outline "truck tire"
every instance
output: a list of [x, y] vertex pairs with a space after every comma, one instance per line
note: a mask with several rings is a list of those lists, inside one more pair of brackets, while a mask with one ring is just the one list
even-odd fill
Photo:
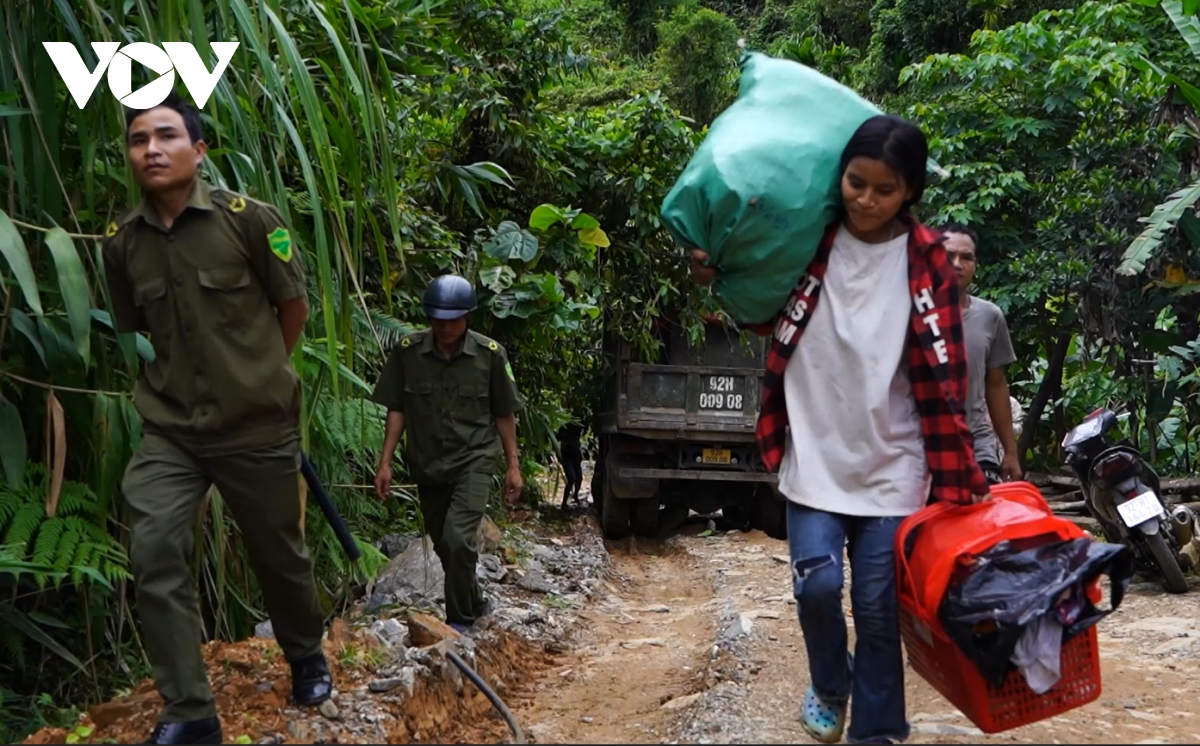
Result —
[[761, 530], [771, 538], [781, 540], [787, 540], [787, 518], [786, 505], [784, 499], [775, 495], [770, 490], [762, 490], [756, 497], [756, 505], [754, 527]]
[[622, 502], [632, 502], [632, 525], [633, 531], [637, 536], [649, 538], [656, 537], [658, 532], [658, 521], [660, 505], [659, 497], [655, 497]]
[[600, 520], [603, 536], [607, 539], [620, 539], [626, 537], [630, 530], [631, 500], [620, 499], [615, 494], [610, 480], [601, 478], [602, 498], [600, 516]]
[[1185, 593], [1188, 589], [1188, 584], [1175, 556], [1168, 545], [1160, 529], [1160, 533], [1145, 535], [1144, 538], [1161, 574], [1163, 582], [1168, 592], [1174, 594]]

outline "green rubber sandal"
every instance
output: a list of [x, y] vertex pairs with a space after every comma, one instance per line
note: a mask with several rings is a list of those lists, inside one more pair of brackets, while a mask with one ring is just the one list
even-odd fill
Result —
[[831, 744], [839, 742], [842, 738], [845, 726], [847, 706], [847, 702], [834, 702], [823, 699], [810, 687], [805, 696], [802, 708], [801, 725], [808, 735], [820, 743]]

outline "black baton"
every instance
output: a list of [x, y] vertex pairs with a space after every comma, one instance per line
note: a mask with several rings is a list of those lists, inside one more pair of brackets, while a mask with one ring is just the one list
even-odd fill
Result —
[[302, 452], [301, 471], [308, 486], [346, 553], [352, 562], [356, 562], [361, 556], [361, 552], [358, 546], [337, 510], [324, 486], [317, 475], [313, 466], [307, 455]]

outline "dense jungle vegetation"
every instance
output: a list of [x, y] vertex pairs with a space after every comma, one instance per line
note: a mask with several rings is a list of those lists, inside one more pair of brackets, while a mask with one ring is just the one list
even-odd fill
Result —
[[[279, 206], [299, 236], [310, 274], [312, 316], [294, 360], [305, 381], [305, 446], [363, 547], [368, 574], [384, 560], [370, 541], [415, 526], [415, 503], [381, 504], [368, 490], [382, 438], [382, 415], [366, 397], [394, 340], [422, 323], [419, 295], [429, 277], [452, 268], [478, 281], [482, 304], [474, 326], [505, 344], [529, 407], [519, 422], [524, 468], [531, 476], [549, 465], [554, 431], [571, 417], [588, 422], [603, 373], [598, 356], [601, 323], [615, 324], [648, 349], [658, 314], [712, 304], [686, 280], [686, 265], [657, 218], [658, 206], [710, 123], [736, 95], [738, 43], [809, 64], [925, 127], [946, 176], [928, 192], [921, 218], [969, 222], [981, 233], [979, 291], [1006, 311], [1020, 360], [1009, 371], [1014, 393], [1027, 409], [1021, 441], [1026, 468], [1054, 468], [1065, 429], [1101, 403], [1127, 409], [1129, 431], [1163, 473], [1191, 473], [1200, 441], [1200, 218], [1200, 23], [1196, 0], [1077, 2], [1069, 0], [201, 0], [14, 0], [0, 4], [0, 506], [0, 740], [11, 743], [38, 726], [73, 720], [76, 708], [107, 697], [147, 672], [132, 609], [120, 477], [140, 434], [129, 394], [148, 341], [113, 333], [97, 242], [108, 223], [138, 198], [123, 155], [123, 109], [102, 82], [88, 107], [77, 108], [40, 43], [68, 40], [95, 66], [89, 41], [191, 41], [210, 62], [209, 40], [242, 42], [203, 114], [210, 151], [205, 177]], [[237, 532], [215, 493], [197, 540], [197, 572], [210, 636], [245, 637], [264, 616]], [[347, 604], [359, 584], [319, 511], [311, 510], [308, 528], [324, 601], [332, 614]]]

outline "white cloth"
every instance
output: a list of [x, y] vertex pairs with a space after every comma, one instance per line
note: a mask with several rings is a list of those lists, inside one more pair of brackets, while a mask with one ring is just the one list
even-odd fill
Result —
[[1010, 660], [1021, 670], [1030, 689], [1036, 694], [1041, 695], [1050, 690], [1061, 678], [1061, 649], [1063, 637], [1063, 628], [1055, 617], [1053, 610], [1026, 626]]
[[790, 433], [780, 471], [779, 490], [791, 501], [808, 507], [843, 514], [874, 517], [907, 516], [923, 507], [929, 494], [930, 478], [918, 414], [907, 374], [907, 347], [912, 304], [909, 294], [907, 234], [882, 244], [868, 244], [856, 239], [843, 226], [835, 239], [815, 310], [785, 370], [784, 385]]

